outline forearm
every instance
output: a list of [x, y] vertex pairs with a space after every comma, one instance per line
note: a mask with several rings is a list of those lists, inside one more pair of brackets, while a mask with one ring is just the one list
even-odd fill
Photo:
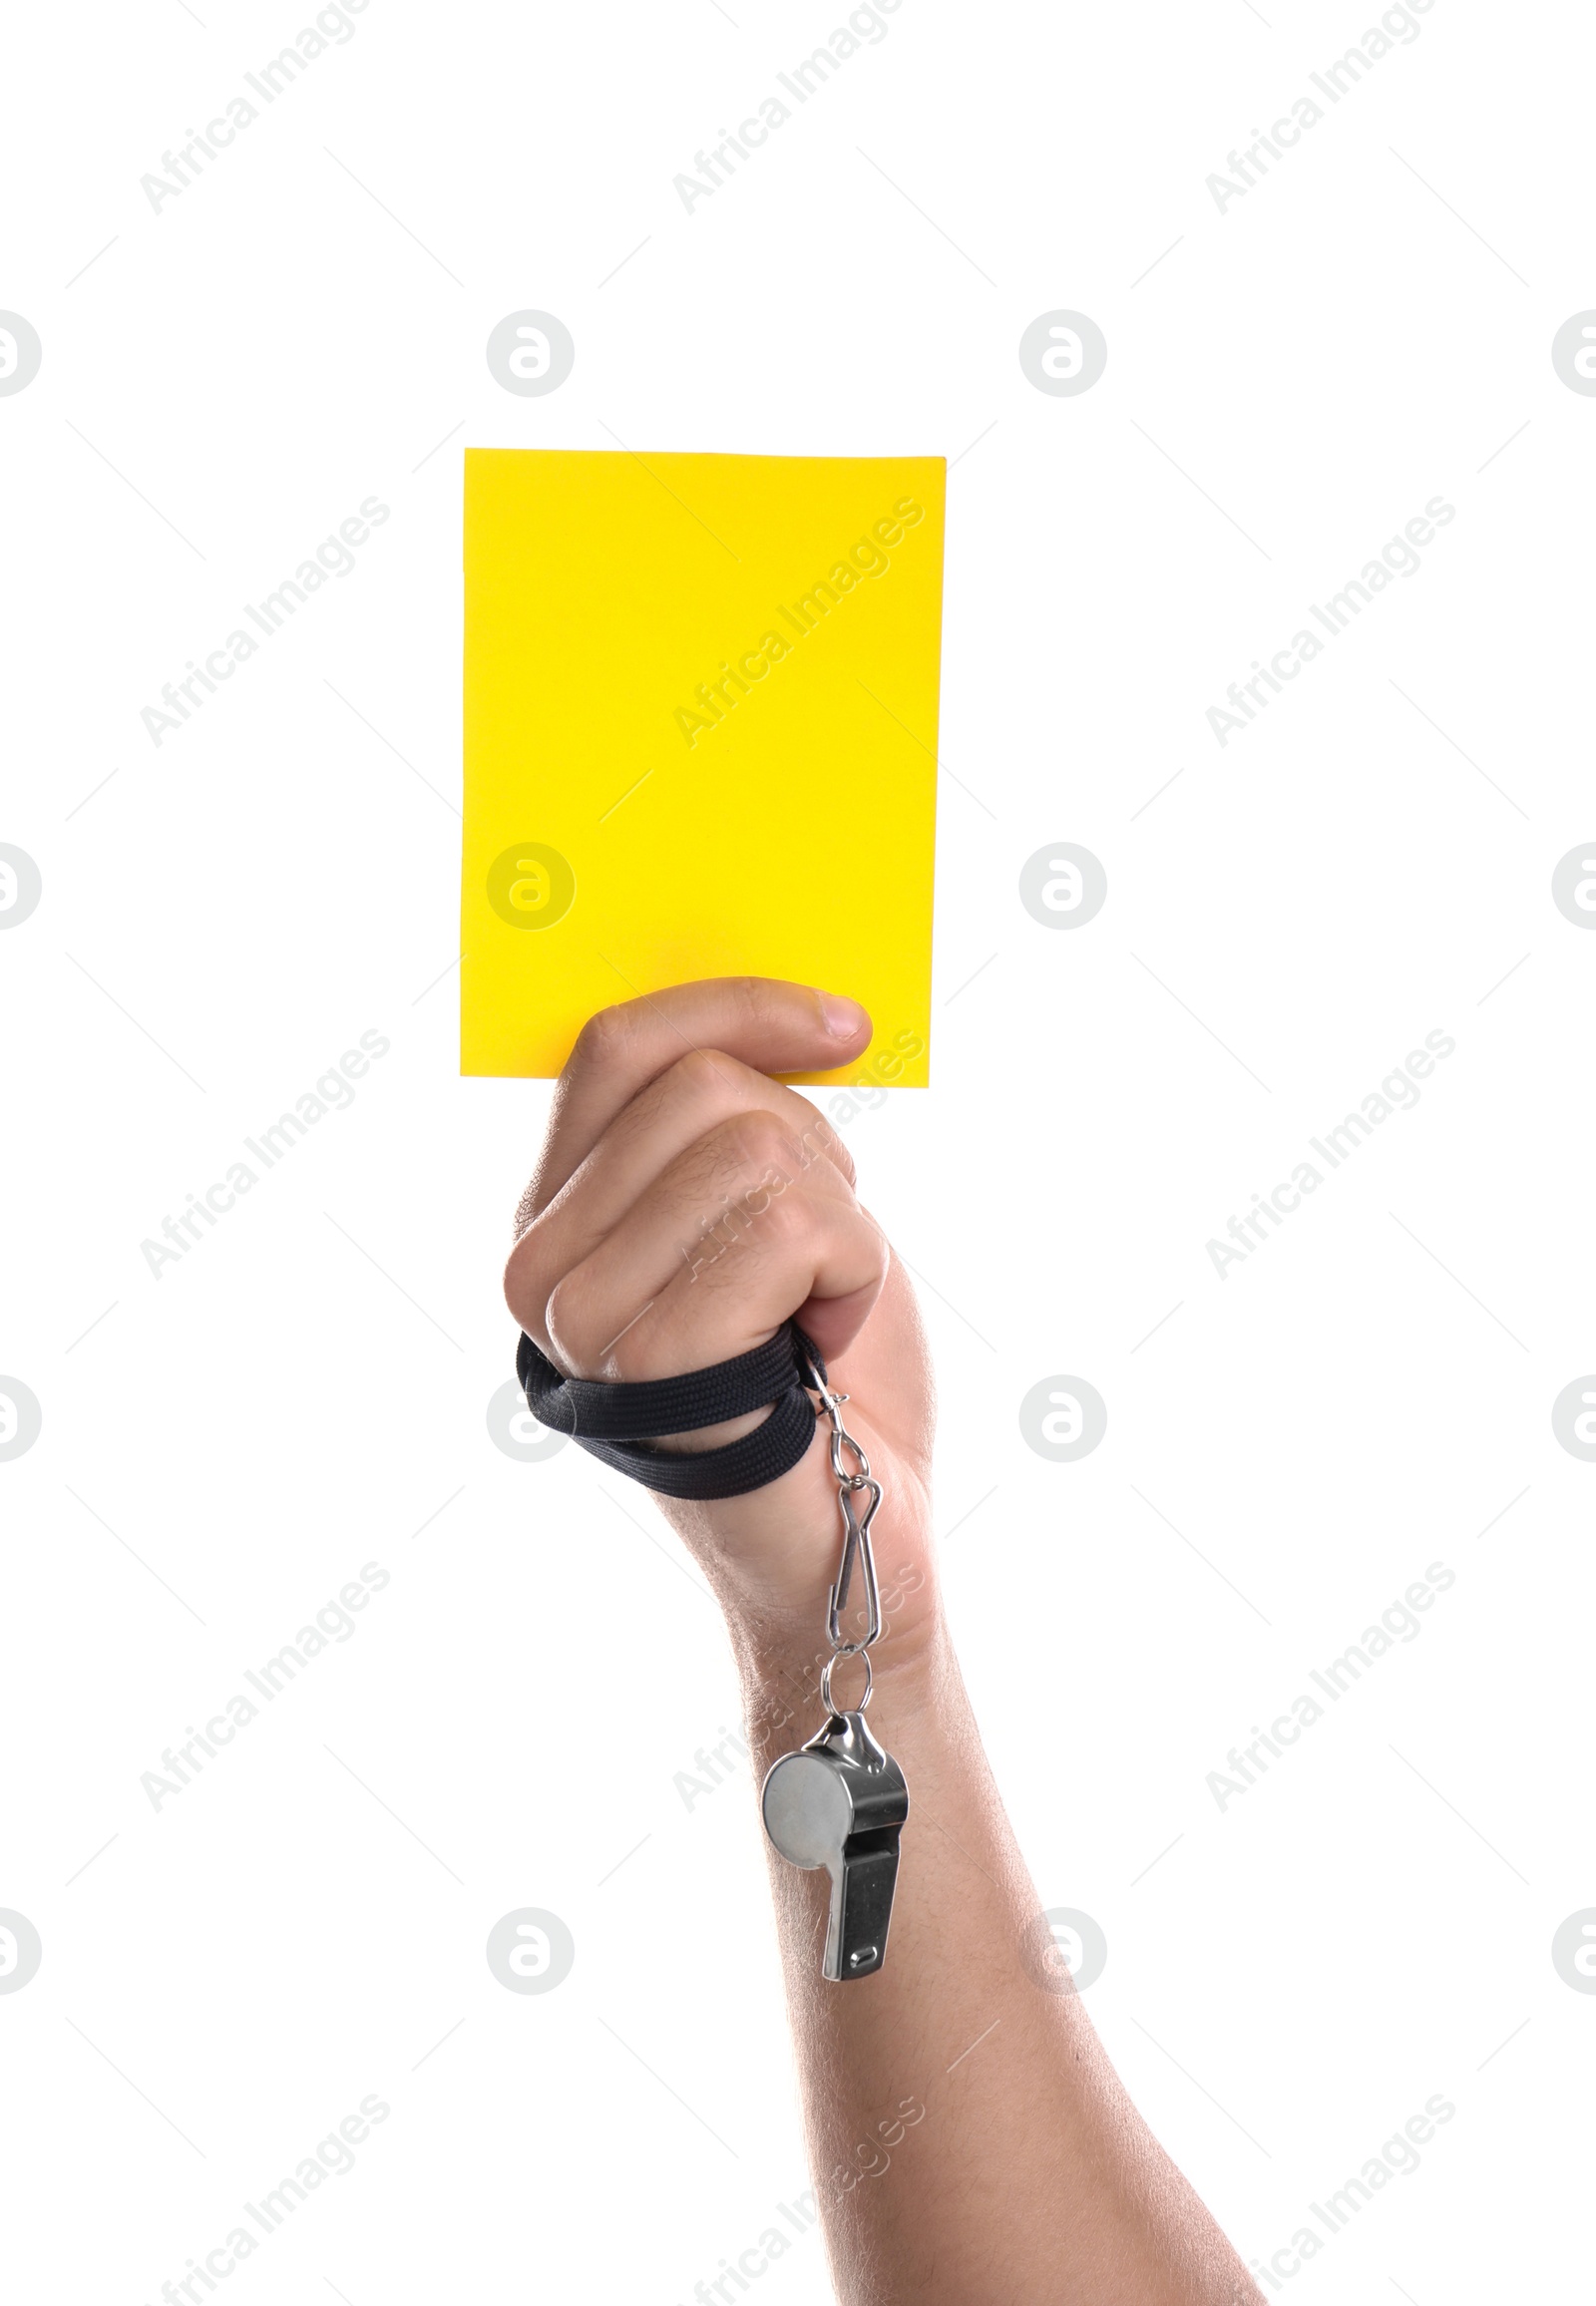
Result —
[[[903, 1767], [912, 1791], [885, 1967], [852, 1985], [827, 1983], [819, 1973], [830, 1889], [825, 1871], [801, 1872], [771, 1853], [771, 1876], [814, 2174], [841, 2306], [894, 2306], [895, 2301], [1006, 2301], [1021, 2306], [1233, 2306], [1259, 2296], [1230, 2246], [1130, 2105], [1073, 1990], [1046, 1991], [1024, 1969], [1020, 1947], [1039, 1907], [984, 1752], [947, 1630], [935, 1610], [904, 1641], [881, 1644], [870, 1723]], [[732, 1621], [758, 1779], [773, 1760], [818, 1727], [813, 1646]]]
[[[505, 1279], [510, 1310], [557, 1368], [617, 1386], [712, 1369], [766, 1345], [792, 1317], [831, 1373], [822, 1408], [848, 1403], [849, 1464], [884, 1494], [872, 1538], [889, 1622], [869, 1721], [907, 1776], [910, 1803], [884, 1968], [832, 1985], [821, 1976], [830, 1882], [772, 1857], [772, 1877], [814, 2168], [842, 2306], [1262, 2306], [1239, 2261], [1129, 2105], [1065, 1977], [1037, 1983], [1021, 1959], [1038, 1907], [991, 1776], [938, 1605], [925, 1493], [935, 1425], [931, 1360], [908, 1279], [855, 1194], [851, 1156], [815, 1108], [772, 1075], [831, 1073], [864, 1051], [872, 1027], [856, 1004], [797, 985], [745, 979], [676, 987], [593, 1019], [568, 1066]], [[759, 1772], [821, 1728], [818, 1682], [840, 1533], [837, 1466], [806, 1430], [803, 1454], [778, 1477], [728, 1495], [661, 1501], [725, 1610], [742, 1673]], [[733, 1439], [725, 1426], [698, 1426], [658, 1444], [701, 1453]], [[839, 1668], [838, 1707], [858, 1705], [863, 1671], [856, 1658]], [[866, 1622], [859, 1579], [844, 1619], [856, 1638]]]

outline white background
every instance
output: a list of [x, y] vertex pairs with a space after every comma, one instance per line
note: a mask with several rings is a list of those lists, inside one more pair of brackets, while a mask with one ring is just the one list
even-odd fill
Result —
[[[1588, 1792], [1592, 1468], [1556, 1444], [1550, 1402], [1596, 1361], [1588, 1169], [1595, 944], [1551, 905], [1552, 867], [1589, 836], [1590, 401], [1553, 373], [1552, 334], [1596, 298], [1589, 262], [1589, 18], [1444, 0], [1252, 191], [1220, 211], [1204, 182], [1379, 16], [1309, 0], [971, 10], [915, 0], [691, 215], [671, 182], [843, 16], [764, 0], [528, 10], [379, 0], [197, 181], [155, 212], [139, 182], [310, 19], [266, 0], [144, 0], [12, 20], [4, 303], [40, 331], [41, 373], [0, 407], [12, 675], [1, 835], [38, 861], [44, 901], [0, 946], [8, 1126], [0, 1365], [43, 1403], [41, 1439], [1, 1468], [6, 1783], [0, 1898], [41, 1932], [40, 1974], [0, 2007], [13, 2287], [31, 2299], [152, 2302], [371, 2092], [392, 2114], [236, 2275], [240, 2300], [687, 2299], [807, 2184], [750, 1789], [729, 1783], [688, 1810], [672, 1779], [737, 1720], [722, 1628], [648, 1503], [578, 1456], [514, 1463], [485, 1425], [515, 1345], [497, 1277], [548, 1086], [456, 1077], [460, 451], [467, 443], [950, 457], [943, 741], [933, 1089], [899, 1093], [849, 1131], [869, 1199], [924, 1282], [944, 1403], [939, 1505], [951, 1606], [985, 1733], [1044, 1904], [1091, 1912], [1110, 1949], [1089, 2005], [1138, 2103], [1249, 2258], [1267, 2257], [1437, 2092], [1455, 2117], [1285, 2289], [1329, 2301], [1574, 2296], [1591, 2137], [1591, 2000], [1553, 1971], [1552, 1930], [1596, 1897]], [[1221, 1813], [1205, 1778], [1435, 1560], [1456, 1583], [1312, 1734]], [[369, 1028], [392, 1041], [358, 1092], [158, 1281], [140, 1247]], [[1457, 517], [1322, 658], [1221, 750], [1204, 714], [1438, 494]], [[284, 1696], [157, 1814], [139, 1780], [370, 1560], [391, 1583]], [[157, 749], [139, 714], [373, 494], [392, 516], [282, 632]], [[1263, 1248], [1220, 1280], [1204, 1248], [1434, 1029], [1456, 1052]], [[1110, 897], [1090, 926], [1054, 935], [1017, 904], [1021, 863], [1061, 839], [1103, 859]], [[576, 371], [547, 399], [511, 398], [484, 363], [492, 325], [533, 305], [572, 329]], [[1052, 1373], [1089, 1377], [1109, 1405], [1103, 1445], [1062, 1466], [1023, 1445], [1017, 1401]], [[509, 1995], [483, 1959], [491, 1924], [522, 1905], [565, 1918], [577, 1963], [557, 1992]], [[1019, 371], [1021, 329], [1056, 306], [1097, 320], [1109, 366], [1087, 395], [1046, 398]], [[754, 2285], [780, 2306], [829, 2296], [813, 2231]], [[868, 892], [895, 860], [849, 854], [841, 805], [837, 865]]]

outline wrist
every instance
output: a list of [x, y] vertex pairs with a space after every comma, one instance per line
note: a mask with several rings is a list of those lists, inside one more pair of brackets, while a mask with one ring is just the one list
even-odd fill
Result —
[[[729, 1613], [727, 1623], [742, 1686], [745, 1723], [754, 1756], [767, 1759], [801, 1741], [820, 1727], [825, 1714], [820, 1688], [822, 1671], [833, 1657], [823, 1613]], [[869, 1653], [873, 1703], [899, 1723], [932, 1707], [936, 1687], [953, 1655], [946, 1625], [929, 1570], [914, 1562], [892, 1583], [882, 1579], [882, 1636]], [[866, 1685], [864, 1663], [858, 1656], [837, 1658], [833, 1672], [833, 1704], [839, 1711], [857, 1708]]]
[[[660, 1496], [656, 1503], [691, 1553], [720, 1606], [746, 1677], [785, 1673], [831, 1654], [827, 1634], [828, 1595], [839, 1570], [844, 1531], [837, 1479], [819, 1436], [797, 1463], [769, 1484], [723, 1500], [699, 1501]], [[871, 1544], [876, 1564], [884, 1631], [875, 1659], [878, 1668], [938, 1613], [929, 1495], [922, 1470], [860, 1420], [884, 1493], [881, 1510], [871, 1519]], [[855, 1570], [844, 1616], [844, 1631], [856, 1640], [866, 1628], [863, 1571]]]

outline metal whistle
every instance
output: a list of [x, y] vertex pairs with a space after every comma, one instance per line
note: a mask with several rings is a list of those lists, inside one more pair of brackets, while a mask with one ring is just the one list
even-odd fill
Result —
[[909, 1814], [909, 1793], [902, 1769], [873, 1736], [861, 1713], [832, 1713], [822, 1730], [802, 1747], [775, 1760], [764, 1780], [760, 1803], [766, 1832], [780, 1855], [803, 1869], [827, 1868], [831, 1878], [830, 1916], [821, 1974], [834, 1983], [872, 1975], [884, 1962], [898, 1865], [900, 1832]]

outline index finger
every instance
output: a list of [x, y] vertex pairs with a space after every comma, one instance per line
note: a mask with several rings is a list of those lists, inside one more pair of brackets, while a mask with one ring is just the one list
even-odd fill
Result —
[[558, 1083], [547, 1140], [518, 1217], [518, 1231], [559, 1192], [612, 1121], [641, 1089], [692, 1049], [722, 1051], [767, 1074], [828, 1069], [845, 1064], [867, 1045], [872, 1027], [868, 1013], [852, 998], [777, 979], [747, 976], [693, 981], [632, 999], [597, 1013], [584, 1028]]

